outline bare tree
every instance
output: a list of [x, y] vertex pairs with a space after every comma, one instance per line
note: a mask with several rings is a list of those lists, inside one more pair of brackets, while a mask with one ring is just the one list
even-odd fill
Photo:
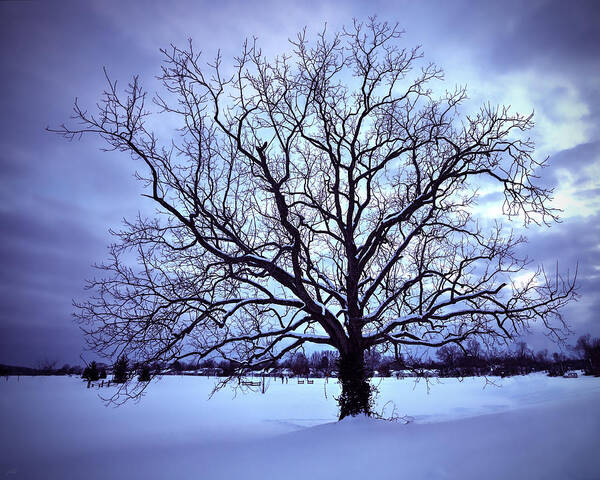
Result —
[[444, 366], [451, 367], [455, 367], [457, 361], [462, 355], [461, 350], [455, 345], [449, 344], [441, 347], [437, 350], [436, 355]]
[[[471, 337], [506, 340], [538, 320], [556, 336], [563, 324], [558, 309], [574, 296], [574, 279], [547, 277], [542, 268], [527, 274], [529, 263], [516, 252], [523, 239], [497, 225], [476, 220], [477, 185], [482, 181], [502, 186], [504, 214], [524, 222], [553, 223], [557, 213], [549, 207], [551, 192], [535, 183], [537, 169], [546, 162], [533, 159], [533, 142], [524, 136], [533, 125], [532, 116], [522, 116], [505, 107], [483, 106], [477, 114], [461, 117], [458, 109], [467, 97], [463, 87], [435, 96], [431, 86], [443, 79], [440, 68], [423, 62], [420, 49], [401, 48], [399, 27], [371, 19], [330, 35], [324, 30], [311, 41], [304, 31], [291, 41], [290, 53], [268, 60], [253, 41], [246, 41], [231, 70], [223, 67], [221, 55], [206, 65], [192, 46], [165, 49], [161, 78], [165, 91], [152, 99], [168, 122], [178, 121], [179, 133], [164, 141], [149, 126], [154, 118], [137, 75], [122, 94], [110, 78], [96, 114], [74, 105], [76, 124], [55, 129], [70, 140], [87, 133], [102, 136], [109, 149], [128, 153], [145, 164], [146, 174], [140, 175], [158, 209], [157, 217], [128, 223], [111, 249], [111, 261], [99, 267], [105, 275], [89, 284], [97, 296], [77, 307], [91, 347], [107, 356], [127, 355], [133, 361], [148, 362], [217, 355], [231, 360], [239, 372], [269, 363], [310, 343], [332, 346], [339, 351], [340, 417], [370, 412], [371, 388], [365, 375], [364, 350], [372, 348], [461, 344]], [[126, 262], [128, 251], [137, 254], [137, 268]], [[511, 281], [516, 273], [527, 281]]]
[[590, 334], [586, 334], [579, 337], [574, 349], [581, 357], [584, 362], [584, 370], [586, 374], [595, 375], [600, 375], [600, 338], [592, 338]]

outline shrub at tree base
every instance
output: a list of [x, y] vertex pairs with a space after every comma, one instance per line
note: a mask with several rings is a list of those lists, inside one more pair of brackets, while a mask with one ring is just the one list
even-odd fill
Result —
[[340, 418], [362, 414], [371, 415], [374, 401], [372, 394], [373, 388], [367, 377], [363, 358], [362, 357], [362, 351], [360, 355], [348, 355], [340, 356], [338, 363], [338, 367], [339, 371], [338, 375], [339, 381], [342, 387], [342, 391], [337, 400], [340, 408]]

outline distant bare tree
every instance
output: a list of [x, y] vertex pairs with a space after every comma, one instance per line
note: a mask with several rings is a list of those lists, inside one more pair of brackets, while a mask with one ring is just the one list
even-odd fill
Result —
[[579, 337], [574, 350], [581, 355], [582, 360], [584, 360], [584, 369], [587, 374], [600, 375], [600, 338], [592, 338], [590, 334], [587, 334]]
[[330, 350], [328, 351], [316, 351], [311, 354], [310, 361], [311, 367], [323, 374], [329, 376], [335, 367], [337, 362], [336, 352]]
[[448, 344], [441, 347], [437, 350], [436, 355], [440, 361], [444, 366], [450, 367], [454, 367], [457, 361], [462, 355], [461, 349], [456, 346], [452, 344]]
[[38, 363], [37, 370], [39, 374], [44, 375], [50, 375], [54, 373], [55, 374], [57, 361], [55, 360], [51, 360], [47, 358], [42, 359], [44, 360], [39, 360]]
[[295, 375], [300, 376], [306, 376], [310, 373], [309, 360], [303, 352], [297, 352], [290, 358], [290, 367]]
[[533, 354], [532, 350], [528, 347], [526, 342], [522, 341], [518, 341], [515, 346], [515, 356], [523, 362], [529, 360], [533, 358]]
[[[231, 360], [238, 372], [268, 364], [308, 343], [331, 346], [339, 351], [340, 417], [371, 412], [371, 387], [365, 374], [365, 349], [406, 346], [438, 347], [465, 342], [471, 336], [507, 339], [537, 320], [556, 336], [563, 324], [558, 310], [574, 296], [574, 279], [548, 278], [541, 268], [527, 276], [527, 261], [515, 252], [523, 238], [474, 216], [478, 184], [483, 181], [502, 187], [504, 213], [525, 222], [552, 223], [557, 215], [549, 206], [551, 191], [535, 183], [537, 169], [546, 162], [533, 159], [533, 143], [525, 135], [533, 126], [532, 116], [513, 113], [508, 107], [485, 105], [476, 113], [460, 118], [458, 109], [467, 97], [464, 87], [436, 96], [430, 86], [443, 78], [440, 68], [423, 62], [419, 48], [401, 48], [399, 27], [371, 19], [330, 35], [324, 31], [311, 41], [303, 31], [291, 43], [290, 53], [268, 61], [253, 40], [245, 42], [232, 70], [223, 67], [221, 55], [206, 65], [192, 46], [165, 49], [161, 79], [166, 92], [153, 98], [168, 125], [178, 122], [178, 135], [162, 140], [151, 128], [147, 97], [136, 75], [122, 94], [111, 79], [95, 114], [75, 103], [76, 124], [55, 129], [70, 140], [89, 133], [103, 137], [109, 150], [127, 153], [143, 162], [147, 173], [139, 175], [160, 214], [128, 223], [111, 249], [111, 261], [99, 267], [104, 276], [89, 283], [97, 295], [79, 306], [78, 314], [93, 349], [107, 356], [127, 355], [132, 361], [149, 362], [218, 355]], [[130, 251], [137, 256], [138, 269], [126, 263]]]
[[549, 361], [548, 356], [548, 352], [547, 348], [542, 350], [538, 351], [535, 356], [537, 362], [542, 365], [546, 365]]
[[465, 349], [468, 355], [474, 358], [475, 359], [479, 359], [483, 355], [482, 348], [480, 344], [476, 339], [477, 338], [469, 338], [470, 339], [466, 342], [466, 346]]

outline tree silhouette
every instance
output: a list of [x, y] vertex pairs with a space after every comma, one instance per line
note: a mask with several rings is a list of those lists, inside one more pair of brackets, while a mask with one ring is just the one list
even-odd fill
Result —
[[579, 353], [584, 361], [584, 369], [587, 374], [596, 375], [600, 375], [600, 338], [592, 338], [590, 334], [587, 334], [579, 337], [574, 350]]
[[95, 381], [99, 379], [100, 377], [100, 373], [98, 369], [96, 361], [92, 361], [84, 370], [82, 374], [82, 378], [89, 381]]
[[151, 379], [151, 374], [150, 367], [147, 365], [142, 365], [142, 366], [139, 371], [138, 380], [140, 382], [149, 382]]
[[[159, 112], [151, 112], [137, 75], [122, 94], [110, 78], [96, 114], [75, 104], [74, 117], [80, 124], [54, 129], [71, 140], [87, 133], [101, 136], [110, 150], [127, 153], [144, 163], [146, 173], [139, 175], [161, 214], [126, 223], [111, 250], [110, 260], [99, 267], [104, 276], [88, 284], [98, 295], [79, 305], [78, 316], [87, 332], [90, 345], [101, 354], [120, 352], [142, 363], [218, 355], [231, 360], [237, 372], [268, 365], [308, 343], [331, 346], [339, 351], [340, 417], [370, 412], [371, 388], [365, 372], [364, 351], [409, 346], [435, 347], [466, 342], [467, 338], [508, 339], [537, 320], [558, 337], [562, 324], [559, 308], [575, 295], [573, 278], [549, 278], [542, 268], [529, 272], [527, 260], [518, 256], [517, 247], [525, 240], [498, 224], [477, 220], [474, 210], [481, 181], [502, 189], [504, 214], [521, 222], [553, 223], [557, 213], [548, 205], [552, 192], [535, 183], [537, 170], [546, 163], [533, 158], [533, 142], [525, 135], [533, 126], [532, 116], [513, 113], [508, 107], [487, 105], [467, 117], [458, 112], [467, 95], [463, 87], [435, 96], [433, 88], [442, 78], [441, 68], [423, 62], [420, 48], [402, 48], [398, 26], [371, 19], [330, 35], [324, 30], [311, 41], [305, 30], [291, 41], [290, 53], [268, 60], [254, 41], [246, 41], [231, 70], [223, 66], [221, 55], [206, 65], [192, 45], [165, 49], [161, 78], [164, 91], [153, 96]], [[163, 139], [151, 129], [157, 113], [178, 124], [177, 135]], [[126, 263], [130, 252], [140, 260], [137, 267]], [[510, 281], [517, 274], [526, 281]]]
[[114, 383], [123, 384], [127, 382], [128, 378], [128, 359], [123, 355], [118, 358], [113, 367], [113, 379]]

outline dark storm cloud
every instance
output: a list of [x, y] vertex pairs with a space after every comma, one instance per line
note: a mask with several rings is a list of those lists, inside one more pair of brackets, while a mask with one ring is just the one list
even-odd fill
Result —
[[[477, 34], [477, 62], [481, 65], [487, 65], [493, 73], [504, 74], [512, 72], [536, 72], [542, 86], [544, 77], [556, 76], [568, 80], [589, 108], [586, 118], [589, 123], [594, 125], [593, 133], [596, 139], [600, 133], [600, 61], [597, 47], [600, 43], [600, 3], [594, 0], [565, 2], [561, 0], [543, 0], [528, 2], [479, 2], [478, 7], [483, 15], [492, 13], [496, 20], [483, 22], [487, 31]], [[565, 86], [544, 91], [544, 98], [539, 99], [535, 108], [556, 121], [560, 121], [562, 112], [553, 111], [552, 105], [565, 96]]]
[[[520, 2], [521, 8], [512, 10], [506, 9], [504, 14], [500, 13], [498, 18], [507, 20], [503, 29], [499, 29], [498, 36], [494, 42], [492, 56], [497, 65], [510, 68], [521, 67], [530, 68], [533, 63], [551, 69], [579, 68], [583, 65], [592, 65], [597, 54], [597, 46], [600, 42], [600, 31], [598, 27], [600, 20], [600, 8], [596, 0], [566, 2], [561, 0]], [[490, 2], [502, 8], [506, 6], [503, 2]]]
[[[327, 21], [331, 32], [354, 16], [362, 20], [375, 13], [383, 20], [398, 21], [407, 30], [406, 46], [422, 42], [428, 60], [434, 60], [450, 71], [460, 71], [465, 60], [485, 78], [509, 72], [531, 71], [540, 76], [558, 73], [569, 78], [589, 107], [589, 120], [598, 127], [600, 94], [594, 73], [598, 72], [596, 45], [600, 43], [596, 2], [561, 2], [557, 1], [507, 2], [318, 2], [281, 4], [273, 1], [260, 11], [252, 2], [178, 2], [171, 6], [161, 2], [46, 2], [0, 2], [0, 77], [2, 92], [2, 114], [0, 118], [0, 243], [0, 363], [34, 364], [44, 358], [76, 362], [82, 345], [81, 335], [71, 320], [71, 299], [82, 296], [83, 279], [91, 277], [90, 263], [102, 260], [109, 238], [105, 231], [118, 226], [122, 217], [131, 217], [148, 204], [139, 202], [140, 186], [131, 179], [135, 165], [124, 155], [99, 153], [100, 142], [92, 138], [70, 143], [44, 131], [45, 126], [56, 126], [68, 119], [75, 96], [84, 106], [93, 107], [104, 87], [103, 66], [123, 85], [132, 73], [139, 73], [146, 86], [152, 86], [159, 67], [159, 48], [174, 42], [180, 45], [191, 35], [209, 58], [221, 47], [230, 61], [245, 36], [258, 35], [266, 51], [286, 51], [286, 40], [307, 24], [314, 33]], [[578, 260], [587, 298], [592, 298], [595, 282], [591, 265], [599, 265], [591, 232], [598, 233], [589, 219], [570, 219], [549, 232], [530, 236], [531, 255], [549, 263], [558, 250], [567, 267]], [[590, 142], [562, 152], [552, 152], [551, 183], [558, 168], [580, 170], [598, 155], [598, 142]], [[590, 302], [579, 313], [582, 322], [592, 322]], [[554, 98], [548, 97], [539, 108], [549, 116]], [[581, 197], [592, 198], [598, 193], [590, 189], [578, 192]], [[494, 201], [493, 194], [481, 201]], [[564, 95], [559, 88], [552, 95]]]
[[[499, 71], [541, 67], [552, 70], [562, 70], [570, 68], [580, 69], [585, 65], [597, 71], [597, 46], [600, 42], [600, 8], [595, 0], [578, 0], [567, 2], [560, 0], [535, 0], [524, 2], [517, 0], [507, 0], [500, 2], [473, 2], [469, 1], [451, 2], [426, 2], [431, 6], [430, 15], [423, 15], [425, 9], [420, 9], [421, 27], [432, 26], [426, 34], [443, 40], [446, 45], [441, 48], [447, 51], [457, 48], [476, 56], [478, 64]], [[413, 22], [406, 22], [409, 30]]]
[[588, 165], [595, 159], [600, 159], [600, 141], [595, 141], [578, 145], [573, 148], [561, 151], [551, 156], [550, 163], [552, 169], [565, 168], [576, 172]]
[[[88, 229], [84, 228], [77, 217], [63, 218], [47, 221], [40, 215], [23, 216], [20, 212], [0, 212], [0, 222], [3, 226], [0, 236], [0, 263], [3, 267], [0, 273], [0, 324], [3, 328], [3, 342], [13, 347], [0, 349], [5, 354], [9, 351], [10, 357], [1, 360], [30, 364], [45, 358], [72, 362], [77, 360], [76, 350], [63, 350], [64, 345], [82, 344], [78, 330], [73, 328], [71, 298], [83, 296], [82, 279], [91, 275], [89, 264], [94, 259], [100, 260], [104, 254], [106, 239], [102, 235], [96, 236]], [[25, 355], [22, 345], [27, 346]]]
[[[596, 50], [600, 42], [600, 3], [592, 0], [566, 2], [561, 0], [535, 0], [524, 2], [515, 0], [497, 2], [452, 2], [452, 7], [447, 3], [430, 3], [445, 12], [436, 16], [432, 7], [430, 16], [420, 15], [421, 24], [407, 23], [407, 30], [424, 27], [427, 48], [434, 53], [436, 61], [458, 82], [477, 87], [476, 79], [461, 75], [460, 63], [464, 62], [480, 79], [493, 82], [497, 79], [508, 89], [521, 85], [525, 78], [529, 80], [528, 93], [534, 101], [530, 108], [536, 111], [535, 119], [546, 118], [558, 123], [564, 122], [564, 111], [554, 107], [564, 99], [577, 100], [586, 106], [588, 111], [581, 117], [587, 124], [589, 134], [596, 140], [600, 135], [600, 58]], [[484, 102], [488, 100], [485, 90], [475, 101]], [[513, 105], [513, 99], [505, 98], [501, 101]], [[535, 138], [541, 135], [537, 128], [532, 133]], [[552, 150], [543, 154], [554, 154]]]
[[[588, 112], [582, 117], [588, 125], [592, 140], [561, 151], [550, 151], [550, 166], [542, 171], [540, 183], [560, 190], [563, 169], [568, 172], [574, 187], [580, 187], [571, 194], [578, 200], [598, 201], [599, 189], [586, 187], [590, 182], [588, 167], [600, 162], [600, 144], [597, 139], [600, 131], [600, 85], [597, 81], [600, 69], [597, 47], [600, 42], [600, 5], [594, 1], [538, 1], [534, 2], [519, 2], [521, 8], [514, 8], [514, 2], [479, 2], [472, 13], [484, 19], [472, 34], [476, 44], [473, 48], [473, 55], [480, 67], [489, 69], [490, 74], [506, 75], [512, 72], [533, 72], [540, 80], [540, 87], [546, 77], [556, 76], [565, 80], [574, 88], [580, 101], [587, 106]], [[569, 217], [547, 229], [525, 232], [529, 241], [525, 249], [534, 264], [543, 264], [552, 275], [558, 263], [559, 273], [573, 272], [578, 267], [578, 283], [579, 301], [564, 309], [564, 317], [574, 332], [573, 338], [587, 331], [600, 336], [600, 320], [597, 314], [600, 303], [600, 215], [585, 217]], [[555, 103], [568, 95], [563, 86], [545, 90], [535, 105], [535, 111], [558, 123], [562, 121], [562, 112], [553, 108]]]
[[73, 298], [81, 298], [84, 279], [91, 276], [90, 263], [104, 259], [108, 240], [107, 229], [118, 225], [123, 215], [135, 213], [138, 209], [137, 188], [132, 180], [133, 167], [101, 154], [98, 150], [100, 143], [92, 140], [68, 143], [44, 130], [47, 125], [55, 126], [68, 119], [76, 95], [85, 104], [93, 106], [104, 86], [102, 65], [107, 65], [126, 78], [131, 74], [130, 68], [141, 68], [145, 56], [136, 52], [114, 56], [123, 46], [122, 36], [96, 17], [80, 2], [1, 2], [0, 9], [2, 113], [0, 120], [0, 167], [3, 176], [0, 185], [0, 295], [0, 363], [18, 363], [32, 365], [45, 358], [76, 363], [82, 346], [81, 334], [71, 319]]
[[[538, 169], [536, 173], [539, 177], [536, 182], [539, 186], [552, 189], [556, 192], [560, 189], [561, 181], [564, 181], [564, 173], [567, 172], [573, 187], [577, 187], [570, 195], [577, 200], [590, 201], [594, 201], [600, 199], [600, 190], [594, 187], [590, 188], [590, 171], [586, 168], [594, 164], [600, 165], [600, 142], [596, 141], [586, 143], [583, 143], [571, 148], [559, 151], [551, 154], [548, 159], [548, 165], [544, 168]], [[564, 207], [555, 203], [554, 206], [561, 209]]]
[[[76, 365], [83, 363], [80, 358], [84, 342], [82, 333], [70, 322], [66, 322], [61, 313], [53, 309], [46, 315], [44, 324], [31, 323], [26, 316], [18, 325], [0, 323], [0, 351], [4, 352], [4, 358], [2, 363], [34, 367], [40, 367], [47, 361], [52, 363], [56, 362], [56, 367], [60, 367], [65, 363]], [[90, 356], [84, 354], [84, 358], [89, 362]]]
[[554, 225], [549, 229], [539, 229], [528, 234], [528, 242], [523, 250], [532, 260], [532, 265], [543, 265], [547, 272], [551, 277], [555, 275], [557, 271], [566, 278], [577, 273], [577, 285], [580, 301], [567, 307], [564, 312], [566, 321], [577, 335], [587, 332], [591, 332], [596, 336], [600, 335], [600, 324], [597, 313], [600, 301], [600, 213], [586, 218], [570, 218], [559, 224]]

